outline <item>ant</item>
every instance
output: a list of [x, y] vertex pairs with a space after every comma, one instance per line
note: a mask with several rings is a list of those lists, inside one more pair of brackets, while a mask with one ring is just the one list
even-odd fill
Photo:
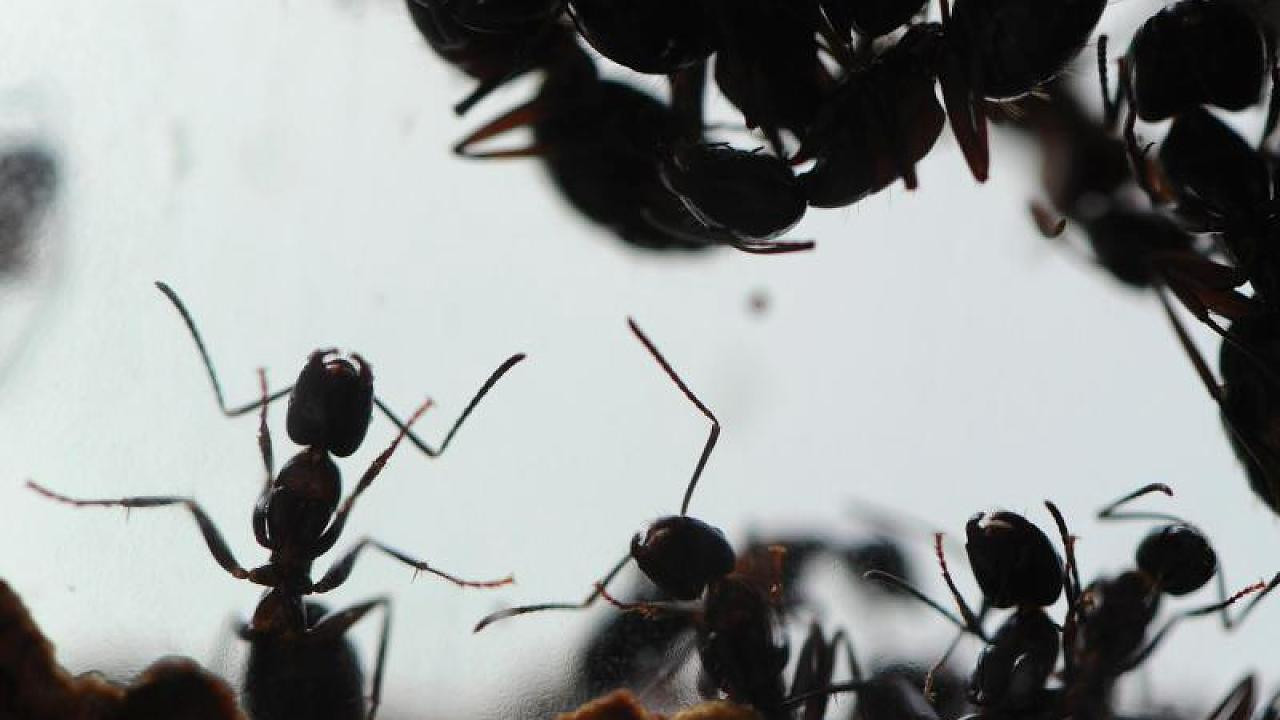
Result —
[[[984, 596], [979, 613], [973, 613], [954, 583], [946, 563], [941, 533], [935, 534], [934, 543], [943, 578], [961, 614], [960, 619], [898, 577], [874, 570], [867, 576], [900, 588], [939, 612], [964, 633], [973, 634], [986, 644], [970, 677], [968, 687], [968, 700], [986, 711], [999, 710], [1025, 711], [1044, 702], [1043, 688], [1055, 666], [1060, 644], [1059, 630], [1044, 610], [1063, 593], [1064, 577], [1075, 568], [1070, 556], [1066, 567], [1046, 535], [1023, 516], [1008, 510], [989, 514], [977, 513], [966, 522], [966, 551], [972, 571]], [[1015, 610], [991, 637], [982, 629], [982, 621], [990, 608]], [[933, 673], [942, 667], [955, 645], [955, 641], [926, 677], [925, 693], [930, 695]], [[1069, 553], [1070, 539], [1055, 505], [1046, 503], [1058, 524]], [[1068, 589], [1068, 603], [1075, 602], [1075, 595]]]
[[[1063, 674], [1068, 709], [1092, 717], [1106, 705], [1116, 679], [1142, 664], [1181, 620], [1219, 613], [1225, 630], [1242, 623], [1260, 601], [1280, 583], [1280, 572], [1267, 583], [1255, 583], [1227, 598], [1225, 584], [1216, 554], [1202, 531], [1172, 515], [1162, 513], [1119, 511], [1129, 502], [1155, 492], [1172, 496], [1172, 490], [1166, 485], [1155, 483], [1141, 487], [1108, 505], [1097, 514], [1100, 519], [1143, 519], [1163, 521], [1143, 538], [1135, 552], [1135, 568], [1111, 578], [1098, 579], [1082, 590], [1077, 576], [1071, 573], [1066, 581], [1075, 600], [1069, 607], [1067, 621], [1063, 628], [1065, 664]], [[1148, 637], [1147, 630], [1156, 617], [1162, 595], [1183, 596], [1200, 589], [1216, 576], [1219, 602], [1179, 611]], [[1256, 593], [1251, 602], [1233, 619], [1227, 609], [1243, 597]]]
[[[261, 400], [245, 407], [259, 409], [259, 448], [265, 468], [265, 482], [254, 509], [252, 524], [256, 541], [271, 553], [267, 564], [250, 570], [240, 566], [214, 523], [194, 499], [169, 496], [90, 500], [67, 497], [28, 480], [28, 487], [53, 500], [76, 506], [139, 508], [183, 506], [193, 515], [212, 557], [230, 576], [267, 587], [251, 620], [238, 631], [251, 645], [245, 688], [249, 711], [257, 720], [294, 717], [373, 718], [378, 709], [390, 621], [390, 599], [385, 595], [332, 614], [304, 596], [332, 591], [347, 580], [362, 549], [377, 549], [421, 572], [429, 572], [461, 587], [495, 588], [512, 583], [512, 577], [489, 581], [465, 581], [367, 537], [334, 562], [318, 583], [310, 578], [312, 563], [335, 546], [358, 497], [372, 484], [402, 440], [411, 436], [411, 426], [432, 404], [428, 399], [402, 424], [372, 394], [372, 376], [367, 364], [354, 355], [357, 367], [344, 359], [324, 360], [329, 351], [313, 352], [296, 385], [284, 391], [269, 393], [265, 371], [259, 370]], [[374, 403], [396, 423], [399, 431], [388, 447], [371, 462], [353, 492], [342, 503], [340, 474], [330, 455], [346, 456], [358, 449], [368, 428]], [[346, 631], [375, 608], [383, 611], [383, 621], [367, 716], [359, 667], [344, 637]], [[290, 392], [289, 437], [304, 447], [276, 474], [267, 414], [271, 401]], [[227, 415], [238, 415], [247, 409], [227, 410], [205, 347], [188, 312], [168, 285], [157, 284], [183, 316], [204, 360], [221, 407]], [[429, 454], [440, 454], [453, 432], [494, 382], [523, 356], [517, 355], [498, 370], [464, 412], [438, 451], [419, 444]]]
[[[474, 158], [540, 157], [558, 189], [579, 212], [616, 233], [625, 243], [658, 250], [697, 250], [721, 244], [752, 254], [774, 254], [812, 249], [812, 242], [784, 242], [771, 239], [797, 221], [804, 208], [789, 200], [774, 198], [769, 189], [744, 188], [740, 179], [727, 190], [716, 184], [726, 160], [750, 166], [753, 178], [773, 180], [790, 169], [758, 171], [757, 166], [778, 159], [740, 160], [737, 155], [689, 151], [701, 170], [690, 176], [678, 158], [667, 164], [665, 174], [658, 168], [665, 148], [674, 148], [695, 128], [701, 132], [700, 109], [695, 100], [702, 86], [696, 72], [677, 80], [675, 108], [629, 85], [602, 78], [589, 53], [570, 43], [546, 68], [545, 78], [536, 98], [511, 110], [468, 135], [453, 147], [457, 154]], [[533, 143], [525, 147], [502, 149], [475, 148], [479, 144], [526, 125], [533, 130]], [[771, 211], [763, 229], [758, 227], [751, 208], [742, 206], [734, 192], [768, 199]]]
[[[788, 653], [786, 645], [778, 642], [776, 600], [781, 561], [781, 549], [763, 560], [753, 555], [737, 556], [720, 530], [687, 514], [691, 497], [719, 437], [721, 424], [712, 412], [692, 391], [633, 320], [628, 319], [629, 328], [680, 391], [711, 423], [710, 433], [684, 493], [679, 515], [661, 517], [632, 539], [629, 552], [595, 585], [595, 589], [581, 603], [548, 603], [508, 608], [485, 617], [474, 627], [477, 632], [502, 619], [545, 610], [583, 610], [601, 598], [621, 609], [659, 618], [670, 616], [681, 618], [696, 630], [698, 650], [706, 676], [734, 702], [753, 706], [767, 717], [782, 717], [785, 695], [782, 676]], [[690, 609], [666, 602], [622, 603], [608, 593], [607, 587], [632, 558], [661, 594], [678, 602], [702, 599], [701, 608]], [[803, 655], [795, 683], [825, 684], [818, 658], [832, 652], [817, 630]], [[840, 642], [840, 634], [832, 639], [832, 647]]]
[[188, 720], [245, 720], [226, 681], [186, 658], [168, 657], [151, 664], [129, 685], [122, 686], [106, 681], [98, 672], [73, 676], [57, 663], [53, 646], [35, 623], [19, 597], [6, 582], [0, 580], [0, 717], [28, 720], [166, 720], [173, 718]]

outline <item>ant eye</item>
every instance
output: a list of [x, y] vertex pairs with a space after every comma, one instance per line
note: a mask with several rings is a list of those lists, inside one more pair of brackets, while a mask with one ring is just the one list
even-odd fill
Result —
[[1178, 596], [1191, 593], [1207, 584], [1217, 570], [1216, 554], [1203, 534], [1189, 524], [1177, 523], [1157, 528], [1147, 535], [1139, 545], [1136, 555], [1137, 566], [1144, 572], [1153, 577], [1162, 591], [1168, 594]]
[[988, 603], [997, 608], [1020, 606], [1046, 606], [1055, 602], [1063, 587], [1063, 565], [1055, 549], [1040, 529], [1017, 513], [1003, 511], [987, 516], [981, 513], [972, 517], [966, 525], [966, 549], [973, 572]]

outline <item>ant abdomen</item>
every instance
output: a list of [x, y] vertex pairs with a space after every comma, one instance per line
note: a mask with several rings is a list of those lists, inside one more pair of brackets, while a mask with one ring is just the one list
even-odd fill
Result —
[[1000, 511], [989, 515], [979, 513], [970, 518], [966, 526], [966, 549], [972, 570], [988, 604], [996, 608], [1023, 606], [1043, 607], [1053, 604], [1061, 593], [1063, 585], [1063, 564], [1057, 552], [1047, 537], [1039, 528], [1019, 514], [1007, 511]]
[[358, 355], [352, 354], [353, 362], [342, 357], [333, 357], [335, 350], [319, 350], [312, 353], [297, 379], [290, 397], [287, 416], [287, 433], [297, 445], [322, 447], [338, 457], [346, 457], [359, 448], [367, 432], [373, 410], [373, 376], [368, 364]]
[[1184, 523], [1174, 523], [1154, 529], [1141, 541], [1136, 553], [1136, 561], [1138, 568], [1152, 577], [1162, 592], [1176, 596], [1186, 595], [1206, 585], [1217, 571], [1218, 565], [1216, 554], [1203, 534], [1193, 527]]
[[679, 600], [694, 600], [700, 597], [709, 583], [732, 572], [736, 563], [736, 556], [731, 546], [719, 529], [693, 517], [682, 515], [660, 518], [634, 537], [631, 544], [631, 553], [640, 568], [662, 591]]

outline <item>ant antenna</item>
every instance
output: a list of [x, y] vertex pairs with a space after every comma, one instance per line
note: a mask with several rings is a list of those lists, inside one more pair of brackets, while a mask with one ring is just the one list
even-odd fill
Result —
[[206, 346], [191, 315], [175, 291], [163, 281], [155, 281], [155, 285], [168, 299], [179, 313], [197, 347], [215, 394], [219, 406], [224, 415], [231, 417], [237, 417], [289, 394], [292, 390], [292, 386], [284, 388], [253, 402], [234, 408], [228, 408], [225, 399], [224, 394]]
[[1121, 506], [1141, 497], [1157, 492], [1172, 497], [1174, 492], [1168, 485], [1161, 483], [1151, 483], [1127, 494], [1106, 506], [1098, 512], [1098, 519], [1146, 519], [1187, 524], [1184, 520], [1170, 514], [1164, 513], [1136, 512], [1117, 512]]
[[524, 353], [518, 353], [506, 359], [486, 380], [475, 394], [446, 434], [438, 448], [432, 448], [419, 438], [409, 429], [407, 424], [400, 420], [381, 399], [375, 396], [373, 400], [377, 408], [400, 430], [406, 432], [405, 438], [429, 457], [435, 458], [443, 454], [462, 425], [468, 418], [479, 403], [499, 380], [513, 367], [527, 357]]
[[712, 423], [711, 431], [683, 497], [680, 512], [681, 516], [687, 515], [687, 509], [694, 490], [720, 434], [720, 423], [709, 408], [701, 402], [683, 381], [653, 343], [638, 326], [630, 316], [627, 321], [632, 332], [642, 343], [665, 372], [685, 395]]

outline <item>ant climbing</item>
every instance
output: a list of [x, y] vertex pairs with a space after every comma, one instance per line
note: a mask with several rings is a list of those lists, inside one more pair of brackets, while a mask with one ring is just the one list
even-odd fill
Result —
[[[66, 496], [29, 481], [27, 486], [48, 498], [71, 505], [134, 508], [183, 506], [192, 514], [214, 560], [233, 577], [267, 587], [251, 620], [238, 631], [251, 645], [244, 689], [247, 707], [256, 720], [305, 717], [344, 718], [373, 718], [378, 708], [390, 626], [390, 599], [384, 595], [331, 614], [303, 597], [331, 591], [346, 582], [362, 549], [377, 549], [421, 572], [429, 572], [461, 587], [493, 588], [513, 583], [511, 576], [486, 582], [459, 579], [371, 538], [363, 538], [333, 563], [317, 583], [310, 578], [312, 564], [335, 545], [358, 498], [373, 483], [413, 425], [432, 404], [428, 399], [402, 424], [387, 412], [400, 429], [387, 448], [368, 466], [354, 490], [343, 502], [340, 474], [329, 453], [343, 457], [357, 450], [365, 435], [375, 401], [369, 367], [356, 355], [357, 368], [345, 359], [324, 361], [326, 350], [313, 354], [290, 393], [289, 435], [303, 447], [276, 475], [267, 412], [273, 398], [281, 397], [285, 392], [269, 393], [265, 371], [259, 370], [261, 400], [247, 407], [259, 409], [259, 446], [266, 478], [253, 512], [252, 525], [256, 541], [271, 553], [267, 564], [249, 570], [241, 566], [206, 512], [192, 498], [168, 496], [84, 500]], [[383, 622], [367, 712], [359, 666], [344, 636], [347, 630], [374, 609], [383, 610]], [[158, 284], [181, 312], [201, 352], [220, 403], [229, 416], [246, 410], [227, 410], [202, 341], [183, 305], [166, 285]], [[522, 357], [517, 355], [495, 374], [464, 413], [460, 423], [503, 371]], [[438, 451], [447, 446], [452, 430]]]
[[[629, 319], [629, 328], [680, 391], [713, 425], [683, 496], [679, 515], [661, 517], [633, 538], [629, 552], [596, 584], [592, 593], [580, 603], [549, 603], [517, 607], [495, 612], [477, 623], [476, 632], [499, 620], [546, 609], [582, 610], [601, 598], [623, 610], [634, 611], [649, 619], [677, 618], [696, 631], [696, 645], [706, 679], [735, 703], [750, 705], [767, 718], [789, 717], [784, 675], [789, 652], [785, 640], [780, 638], [777, 606], [781, 598], [780, 580], [783, 550], [777, 548], [765, 558], [760, 553], [737, 555], [720, 530], [687, 514], [690, 500], [720, 435], [720, 423], [712, 412], [691, 390], [647, 336]], [[827, 643], [815, 625], [802, 651], [793, 686], [803, 691], [828, 684], [835, 650], [844, 640], [839, 632]], [[661, 595], [662, 601], [624, 603], [611, 596], [606, 588], [632, 558]], [[702, 598], [696, 609], [671, 602], [691, 601]]]
[[295, 443], [324, 450], [339, 457], [347, 457], [359, 447], [368, 429], [372, 408], [375, 407], [405, 434], [406, 439], [429, 457], [437, 457], [443, 454], [462, 425], [495, 384], [513, 367], [527, 357], [522, 353], [513, 354], [491, 374], [472, 398], [438, 446], [434, 448], [418, 437], [372, 390], [373, 376], [369, 365], [360, 355], [353, 353], [350, 360], [335, 356], [335, 349], [320, 349], [312, 352], [294, 384], [266, 394], [260, 400], [234, 407], [228, 407], [210, 356], [192, 316], [176, 293], [167, 284], [158, 281], [154, 284], [176, 308], [188, 330], [202, 359], [220, 409], [226, 417], [238, 417], [288, 395], [290, 399], [287, 420], [287, 432]]

